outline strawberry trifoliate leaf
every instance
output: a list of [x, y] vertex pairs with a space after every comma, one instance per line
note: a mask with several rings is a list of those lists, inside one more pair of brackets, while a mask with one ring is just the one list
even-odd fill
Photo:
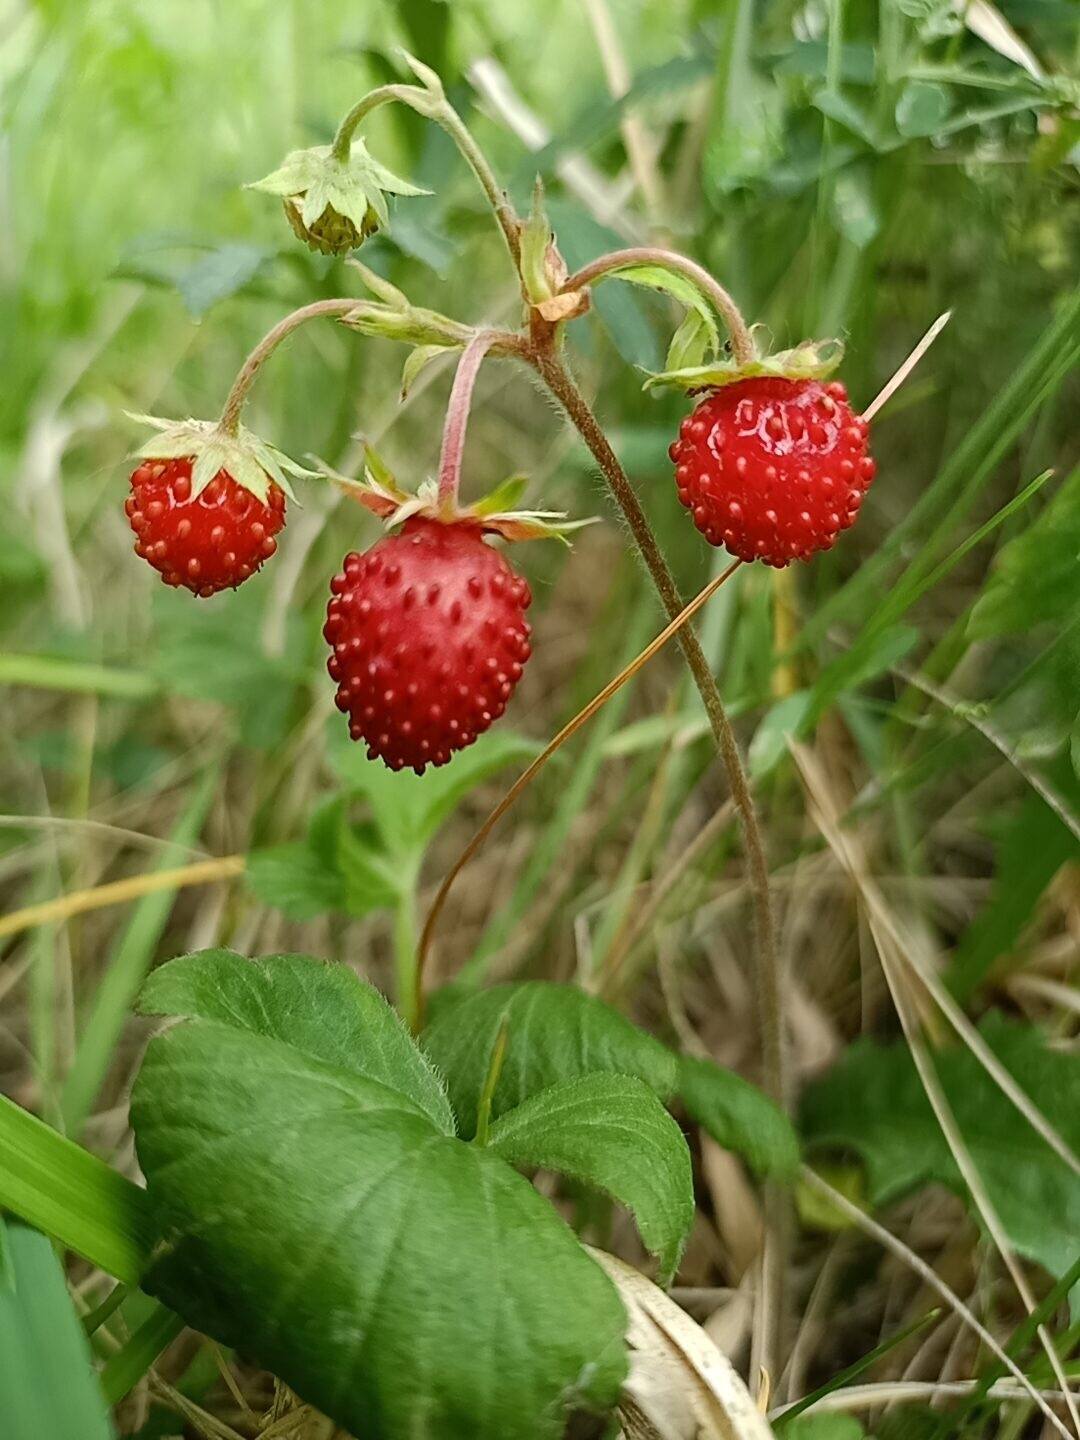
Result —
[[677, 1269], [694, 1216], [693, 1182], [689, 1150], [681, 1131], [649, 1086], [635, 1077], [612, 1074], [591, 1074], [557, 1084], [532, 1096], [497, 1120], [490, 1133], [489, 1148], [517, 1167], [550, 1169], [597, 1189], [627, 1207], [634, 1216], [643, 1241], [660, 1263], [662, 1284], [668, 1283]]
[[638, 1077], [664, 1100], [672, 1095], [677, 1083], [677, 1060], [658, 1040], [639, 1029], [606, 1003], [573, 986], [538, 981], [492, 987], [441, 1010], [422, 1036], [422, 1047], [445, 1078], [462, 1134], [475, 1133], [477, 1107], [496, 1033], [507, 1017], [507, 1051], [492, 1100], [492, 1116], [496, 1118], [553, 1084], [590, 1074], [607, 1072]]
[[743, 1156], [757, 1174], [790, 1178], [799, 1165], [798, 1140], [787, 1116], [758, 1088], [740, 1076], [706, 1059], [684, 1056], [679, 1060], [679, 1094], [690, 1116], [720, 1145]]
[[[1015, 1249], [1060, 1277], [1075, 1259], [1080, 1225], [1080, 1178], [1024, 1118], [967, 1047], [957, 1042], [933, 1057], [941, 1084], [987, 1193]], [[831, 1070], [806, 1091], [803, 1107], [803, 1132], [811, 1143], [855, 1149], [866, 1161], [872, 1202], [883, 1204], [921, 1184], [936, 1180], [968, 1198], [966, 1188], [905, 1044], [883, 1046], [860, 1040], [850, 1047]], [[1069, 1147], [1080, 1148], [1080, 1060], [1063, 1050], [1055, 1050], [1035, 1028], [1008, 1022], [993, 1013], [982, 1022], [982, 1037]]]
[[547, 1202], [499, 1156], [448, 1134], [436, 1082], [410, 1040], [348, 971], [291, 956], [252, 963], [206, 956], [199, 966], [164, 967], [147, 1003], [181, 1019], [150, 1042], [132, 1097], [137, 1148], [161, 1242], [142, 1284], [204, 1333], [243, 1350], [343, 1427], [376, 1440], [410, 1440], [421, 1432], [458, 1440], [557, 1440], [570, 1404], [612, 1405], [625, 1375], [625, 1313], [613, 1286]]

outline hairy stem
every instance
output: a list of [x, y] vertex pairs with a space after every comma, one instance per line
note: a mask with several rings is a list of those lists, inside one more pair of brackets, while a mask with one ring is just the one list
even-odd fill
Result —
[[591, 262], [569, 278], [561, 288], [564, 293], [579, 290], [608, 274], [637, 265], [654, 265], [682, 274], [707, 298], [722, 318], [729, 332], [734, 357], [741, 364], [753, 360], [755, 352], [750, 332], [738, 307], [731, 295], [705, 268], [682, 254], [657, 247], [632, 247], [610, 253]]
[[450, 137], [476, 177], [494, 214], [516, 268], [520, 255], [519, 220], [507, 196], [502, 189], [486, 157], [458, 113], [443, 96], [417, 86], [392, 84], [377, 88], [364, 97], [348, 112], [339, 125], [332, 146], [332, 154], [341, 161], [348, 157], [354, 132], [361, 121], [382, 104], [395, 101], [405, 104], [441, 127]]
[[354, 298], [335, 298], [314, 302], [287, 315], [265, 335], [248, 355], [236, 377], [227, 397], [219, 422], [220, 428], [230, 435], [237, 435], [242, 410], [257, 373], [266, 359], [290, 333], [312, 319], [341, 316], [355, 310], [359, 302]]
[[499, 339], [497, 331], [481, 330], [474, 334], [459, 358], [445, 419], [439, 466], [439, 499], [443, 506], [451, 509], [457, 503], [465, 438], [474, 387], [480, 366], [486, 354]]
[[[727, 776], [733, 800], [741, 822], [755, 916], [756, 978], [765, 1088], [777, 1105], [788, 1108], [780, 980], [765, 846], [735, 735], [704, 653], [691, 626], [679, 630], [679, 644], [705, 708]], [[613, 496], [625, 518], [666, 611], [673, 619], [684, 608], [677, 586], [630, 481], [591, 410], [551, 343], [536, 347], [531, 362], [580, 433], [597, 462]], [[789, 1232], [787, 1199], [774, 1185], [766, 1195], [771, 1239], [763, 1263], [763, 1306], [771, 1334], [763, 1348], [762, 1362], [775, 1368], [781, 1317], [780, 1297], [784, 1275], [784, 1253]]]

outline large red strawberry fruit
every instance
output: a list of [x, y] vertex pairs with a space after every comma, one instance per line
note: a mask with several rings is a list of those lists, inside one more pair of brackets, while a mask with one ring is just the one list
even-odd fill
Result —
[[706, 538], [747, 562], [758, 559], [778, 568], [833, 546], [840, 531], [853, 524], [876, 469], [867, 447], [868, 424], [850, 410], [844, 385], [815, 380], [762, 377], [732, 382], [708, 394], [682, 423], [678, 440], [671, 446], [679, 497]]
[[394, 771], [410, 765], [417, 773], [449, 761], [453, 753], [469, 745], [503, 713], [530, 653], [530, 628], [523, 615], [531, 601], [529, 586], [484, 539], [478, 526], [414, 517], [396, 534], [381, 539], [365, 553], [347, 555], [342, 572], [333, 578], [324, 635], [333, 650], [327, 669], [338, 685], [337, 706], [349, 715], [351, 738], [366, 741], [369, 759], [380, 758]]
[[226, 470], [220, 470], [199, 496], [192, 498], [192, 459], [145, 459], [131, 476], [131, 493], [124, 506], [136, 538], [135, 551], [152, 565], [170, 586], [183, 586], [203, 598], [228, 588], [235, 588], [258, 570], [277, 548], [275, 537], [285, 524], [285, 496], [279, 486], [269, 481], [266, 503], [235, 481]]

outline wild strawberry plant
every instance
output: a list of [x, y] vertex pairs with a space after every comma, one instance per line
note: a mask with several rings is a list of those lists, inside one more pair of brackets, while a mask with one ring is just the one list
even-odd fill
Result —
[[[566, 367], [562, 327], [588, 310], [594, 287], [615, 278], [673, 296], [687, 311], [654, 384], [681, 387], [694, 402], [670, 448], [678, 497], [708, 543], [779, 568], [829, 548], [854, 520], [874, 473], [867, 428], [834, 375], [840, 348], [822, 341], [767, 354], [717, 281], [682, 256], [651, 248], [614, 252], [570, 274], [538, 195], [527, 219], [516, 214], [432, 72], [416, 65], [419, 85], [382, 87], [349, 111], [330, 146], [295, 153], [255, 188], [280, 197], [293, 232], [322, 254], [346, 254], [392, 220], [386, 196], [420, 193], [369, 155], [356, 129], [379, 104], [403, 102], [447, 130], [482, 184], [522, 289], [521, 330], [485, 330], [423, 308], [359, 264], [371, 297], [319, 300], [283, 319], [250, 354], [216, 421], [146, 419], [157, 433], [142, 446], [126, 506], [138, 553], [172, 586], [209, 602], [273, 562], [294, 486], [329, 482], [385, 521], [389, 534], [327, 576], [327, 666], [341, 712], [340, 791], [317, 809], [306, 840], [254, 854], [249, 875], [260, 897], [294, 915], [396, 911], [399, 1014], [349, 970], [291, 954], [247, 960], [224, 950], [190, 954], [157, 970], [141, 994], [142, 1012], [169, 1022], [150, 1042], [133, 1092], [132, 1117], [146, 1190], [137, 1202], [133, 1255], [112, 1256], [91, 1236], [54, 1232], [164, 1303], [154, 1334], [164, 1343], [182, 1319], [259, 1363], [357, 1436], [556, 1436], [571, 1408], [611, 1409], [626, 1373], [627, 1309], [613, 1282], [524, 1176], [545, 1169], [627, 1207], [662, 1284], [675, 1274], [694, 1213], [690, 1153], [668, 1106], [693, 1119], [773, 1187], [793, 1179], [800, 1151], [784, 1109], [784, 1058], [761, 837], [717, 687], [691, 630], [677, 631], [740, 808], [755, 891], [761, 1019], [769, 1096], [710, 1061], [675, 1054], [600, 1000], [574, 988], [538, 982], [435, 994], [426, 1023], [413, 912], [420, 862], [441, 821], [469, 786], [532, 748], [501, 730], [470, 748], [506, 711], [530, 654], [529, 583], [497, 546], [572, 530], [564, 516], [519, 509], [524, 486], [517, 478], [471, 504], [460, 497], [466, 417], [480, 363], [509, 359], [531, 368], [559, 400], [593, 452], [673, 622], [685, 611], [635, 492]], [[297, 326], [327, 317], [353, 331], [406, 343], [403, 390], [435, 356], [461, 352], [437, 478], [401, 485], [372, 451], [358, 479], [300, 465], [241, 424], [244, 401], [265, 360]], [[867, 1153], [877, 1194], [892, 1186], [891, 1104], [873, 1105], [879, 1065], [864, 1075], [854, 1054], [848, 1071], [810, 1095], [807, 1134]], [[959, 1178], [925, 1140], [925, 1170], [955, 1186]], [[1064, 1269], [1063, 1242], [1028, 1252]], [[362, 794], [372, 819], [357, 825], [351, 809]], [[891, 1080], [900, 1091], [912, 1078], [897, 1059]], [[106, 1393], [124, 1393], [115, 1368]]]

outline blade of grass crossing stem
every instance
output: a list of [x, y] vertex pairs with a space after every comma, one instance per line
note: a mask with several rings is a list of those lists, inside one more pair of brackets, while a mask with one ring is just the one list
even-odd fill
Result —
[[5, 1225], [0, 1219], [7, 1259], [6, 1273], [0, 1283], [0, 1403], [4, 1440], [112, 1440], [114, 1433], [91, 1362], [89, 1349], [69, 1296], [60, 1263], [48, 1238], [19, 1223]]
[[[114, 947], [97, 991], [62, 1092], [61, 1110], [67, 1132], [78, 1134], [89, 1115], [112, 1058], [114, 1048], [134, 998], [148, 972], [177, 893], [170, 889], [146, 895], [140, 900], [118, 944]], [[170, 838], [173, 844], [161, 852], [155, 870], [166, 870], [180, 863], [197, 839], [217, 789], [219, 766], [210, 766], [177, 823]]]
[[926, 524], [933, 526], [914, 564], [933, 566], [936, 550], [952, 527], [964, 515], [1004, 455], [1014, 443], [1039, 407], [1052, 396], [1080, 355], [1077, 330], [1080, 323], [1080, 289], [1075, 290], [1036, 343], [939, 470], [929, 487], [871, 558], [867, 559], [853, 576], [803, 624], [799, 648], [818, 642], [842, 616], [872, 613], [874, 599], [886, 590], [884, 573]]
[[108, 1404], [115, 1405], [127, 1395], [149, 1370], [161, 1353], [184, 1329], [184, 1323], [177, 1315], [160, 1305], [156, 1305], [153, 1311], [122, 1347], [105, 1362], [100, 1378], [102, 1391]]
[[[507, 942], [515, 927], [538, 893], [547, 876], [563, 855], [571, 828], [587, 804], [603, 761], [603, 747], [619, 724], [630, 698], [630, 689], [625, 689], [609, 703], [590, 732], [569, 778], [560, 787], [560, 798], [554, 812], [538, 834], [527, 863], [508, 900], [487, 926], [473, 954], [459, 972], [455, 982], [462, 985], [479, 985], [485, 978], [493, 957]], [[634, 612], [618, 662], [619, 669], [638, 652], [645, 640], [654, 616], [652, 597], [645, 596]]]
[[0, 1208], [8, 1209], [125, 1284], [137, 1284], [148, 1257], [152, 1229], [145, 1192], [89, 1152], [64, 1137], [8, 1099], [0, 1095]]

